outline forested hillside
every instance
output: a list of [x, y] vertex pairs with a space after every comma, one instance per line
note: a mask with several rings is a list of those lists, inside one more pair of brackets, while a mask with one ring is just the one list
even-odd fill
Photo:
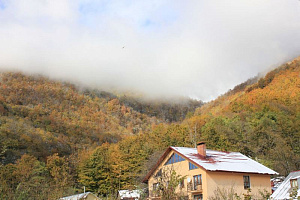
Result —
[[[284, 65], [270, 72], [263, 78], [256, 78], [249, 80], [215, 100], [193, 110], [196, 104], [202, 105], [201, 101], [187, 104], [160, 102], [145, 103], [136, 98], [108, 93], [88, 90], [81, 92], [72, 85], [51, 81], [42, 77], [32, 77], [17, 73], [3, 73], [1, 77], [0, 95], [0, 146], [0, 199], [56, 199], [64, 195], [73, 194], [77, 191], [81, 192], [84, 185], [88, 191], [96, 193], [100, 196], [115, 197], [117, 190], [142, 187], [141, 180], [149, 169], [168, 146], [194, 146], [195, 142], [202, 140], [207, 142], [208, 148], [227, 151], [239, 151], [285, 175], [294, 170], [299, 170], [300, 152], [299, 145], [300, 129], [300, 58]], [[177, 117], [173, 117], [165, 113], [172, 113]], [[177, 121], [169, 124], [168, 121]]]
[[122, 136], [133, 134], [150, 130], [152, 124], [156, 124], [158, 120], [135, 111], [132, 108], [121, 105], [117, 98], [108, 100], [83, 94], [72, 85], [51, 81], [45, 78], [28, 76], [18, 73], [1, 73], [0, 100], [1, 124], [0, 129], [1, 139], [0, 143], [2, 152], [4, 152], [4, 158], [1, 159], [1, 163], [5, 164], [13, 162], [23, 154], [28, 153], [33, 155], [39, 159], [44, 159], [48, 156], [58, 152], [61, 155], [69, 155], [78, 150], [100, 145], [105, 142], [114, 143], [120, 140]]

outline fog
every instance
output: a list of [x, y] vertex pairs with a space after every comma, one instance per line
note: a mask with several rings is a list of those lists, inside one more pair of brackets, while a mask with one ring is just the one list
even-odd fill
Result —
[[16, 70], [31, 74], [41, 74], [54, 79], [69, 81], [85, 86], [110, 90], [113, 89], [144, 92], [150, 96], [171, 96], [176, 95], [187, 96], [205, 101], [211, 100], [242, 82], [258, 74], [300, 55], [300, 0], [194, 0], [188, 1], [166, 0], [121, 1], [115, 0], [26, 0], [0, 0], [0, 69], [12, 71]]

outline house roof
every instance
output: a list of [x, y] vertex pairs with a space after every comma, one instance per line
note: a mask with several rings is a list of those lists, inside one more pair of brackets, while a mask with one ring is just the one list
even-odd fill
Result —
[[300, 179], [299, 181], [300, 175], [300, 171], [294, 171], [296, 172], [291, 172], [285, 179], [282, 183], [274, 192], [271, 196], [271, 199], [277, 200], [290, 199], [291, 197], [289, 196], [291, 191], [291, 185], [290, 180], [293, 179], [298, 179], [298, 188], [297, 193], [298, 191], [297, 197], [300, 197], [300, 191], [299, 187]]
[[90, 195], [94, 196], [96, 199], [99, 199], [97, 196], [90, 192], [85, 192], [87, 193], [83, 193], [79, 194], [66, 197], [60, 198], [60, 200], [83, 200], [87, 198], [89, 194]]
[[210, 150], [206, 149], [206, 158], [201, 157], [197, 152], [197, 148], [175, 147], [170, 147], [180, 154], [184, 156], [206, 170], [213, 171], [221, 171], [240, 172], [247, 173], [270, 174], [276, 174], [278, 173], [261, 164], [242, 154], [238, 152], [225, 152]]
[[136, 199], [140, 198], [141, 191], [139, 190], [119, 190], [119, 196], [122, 198], [138, 198]]
[[162, 156], [157, 163], [147, 175], [142, 182], [146, 182], [171, 150], [173, 150], [177, 153], [198, 166], [203, 169], [209, 171], [220, 171], [235, 172], [245, 173], [268, 174], [276, 174], [278, 173], [244, 155], [238, 152], [228, 152], [216, 151], [207, 149], [205, 159], [203, 156], [199, 155], [196, 148], [180, 147], [169, 147]]

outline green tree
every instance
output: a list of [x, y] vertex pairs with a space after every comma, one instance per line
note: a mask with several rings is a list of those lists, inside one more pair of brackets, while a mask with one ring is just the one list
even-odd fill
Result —
[[88, 191], [94, 192], [98, 194], [103, 196], [107, 196], [115, 193], [117, 189], [117, 174], [113, 174], [112, 167], [110, 160], [111, 160], [110, 156], [108, 152], [110, 145], [106, 143], [95, 149], [91, 156], [82, 162], [79, 167], [79, 182], [84, 186], [85, 186]]

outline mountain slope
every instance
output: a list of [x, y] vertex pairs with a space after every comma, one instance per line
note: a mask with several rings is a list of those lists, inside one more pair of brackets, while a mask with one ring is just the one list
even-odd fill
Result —
[[1, 158], [3, 163], [13, 162], [17, 158], [26, 153], [31, 153], [39, 158], [56, 153], [63, 155], [67, 155], [79, 149], [87, 148], [93, 145], [99, 145], [105, 142], [116, 142], [124, 136], [150, 130], [152, 124], [158, 123], [157, 119], [149, 117], [121, 104], [118, 99], [107, 100], [103, 98], [93, 97], [85, 95], [76, 89], [73, 85], [52, 81], [42, 77], [27, 76], [19, 73], [2, 73], [0, 87], [0, 118], [1, 122], [0, 131], [0, 146], [5, 158]]
[[0, 84], [0, 118], [1, 122], [0, 129], [0, 151], [3, 155], [0, 162], [5, 163], [11, 163], [25, 153], [29, 153], [39, 158], [45, 159], [46, 157], [55, 153], [62, 155], [69, 155], [75, 152], [79, 149], [93, 148], [105, 142], [114, 143], [129, 135], [148, 132], [150, 131], [153, 125], [164, 122], [182, 120], [188, 112], [194, 112], [195, 108], [203, 104], [201, 101], [196, 101], [185, 98], [182, 102], [154, 101], [148, 101], [129, 95], [115, 95], [111, 93], [102, 91], [86, 89], [82, 91], [77, 89], [74, 85], [50, 80], [41, 76], [29, 76], [19, 73], [1, 73]]

